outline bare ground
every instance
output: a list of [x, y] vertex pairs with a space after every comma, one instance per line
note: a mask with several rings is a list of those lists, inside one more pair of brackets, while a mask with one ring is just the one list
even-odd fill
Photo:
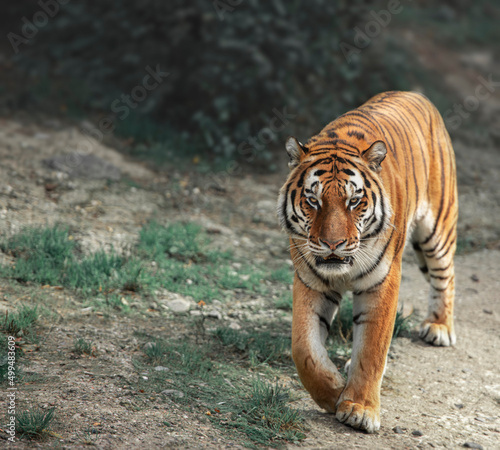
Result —
[[[382, 387], [382, 428], [377, 434], [369, 435], [355, 431], [336, 422], [334, 418], [318, 409], [303, 389], [298, 391], [300, 399], [293, 405], [306, 413], [308, 430], [306, 440], [288, 448], [457, 448], [468, 442], [479, 444], [486, 448], [500, 448], [500, 282], [498, 278], [500, 230], [500, 195], [497, 187], [500, 162], [494, 151], [475, 149], [457, 143], [456, 147], [460, 186], [460, 236], [474, 242], [476, 252], [457, 256], [456, 325], [458, 340], [454, 348], [434, 348], [424, 344], [415, 336], [397, 339], [391, 348], [388, 370]], [[61, 222], [76, 228], [75, 238], [83, 249], [89, 252], [109, 245], [126, 253], [134, 243], [142, 225], [151, 218], [167, 221], [189, 220], [198, 222], [212, 233], [216, 244], [268, 267], [279, 267], [288, 261], [286, 237], [278, 230], [274, 212], [275, 199], [284, 175], [230, 178], [153, 172], [144, 167], [126, 160], [113, 150], [94, 142], [92, 153], [121, 169], [121, 180], [114, 182], [69, 177], [44, 165], [43, 160], [50, 156], [73, 152], [82, 138], [80, 130], [54, 120], [33, 122], [20, 117], [15, 120], [2, 120], [0, 135], [0, 232], [11, 235], [27, 225], [37, 226]], [[149, 306], [138, 296], [136, 314], [110, 316], [92, 308], [87, 308], [68, 291], [50, 287], [16, 287], [8, 280], [0, 280], [0, 310], [9, 310], [30, 298], [40, 298], [53, 314], [43, 321], [42, 342], [26, 350], [27, 371], [33, 381], [23, 384], [18, 396], [19, 406], [56, 406], [58, 417], [51, 436], [39, 443], [20, 441], [13, 448], [60, 446], [64, 448], [79, 448], [89, 441], [101, 448], [216, 448], [239, 447], [238, 441], [214, 428], [204, 416], [205, 412], [194, 408], [188, 413], [173, 402], [143, 395], [129, 388], [140, 376], [131, 361], [141, 353], [135, 331], [172, 335], [184, 332], [181, 322], [178, 329], [172, 329], [171, 314]], [[422, 318], [426, 309], [427, 285], [414, 263], [412, 255], [407, 255], [399, 301], [413, 305], [417, 317]], [[75, 358], [71, 352], [74, 336], [83, 336], [97, 343], [98, 358]], [[254, 299], [248, 314], [257, 316], [266, 299]], [[283, 381], [293, 387], [295, 378], [283, 375]], [[9, 256], [0, 254], [3, 263], [9, 263]], [[282, 320], [290, 321], [289, 313]]]

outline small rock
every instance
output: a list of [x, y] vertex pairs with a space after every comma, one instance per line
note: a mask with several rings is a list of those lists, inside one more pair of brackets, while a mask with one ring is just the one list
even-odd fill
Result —
[[184, 393], [181, 391], [172, 389], [168, 389], [161, 392], [161, 394], [166, 396], [169, 397], [173, 397], [182, 398], [184, 397]]
[[419, 430], [414, 430], [413, 432], [412, 430], [412, 435], [417, 436], [423, 436], [423, 433]]
[[143, 346], [143, 350], [146, 351], [152, 349], [156, 347], [156, 343], [154, 342], [148, 342]]
[[483, 309], [483, 312], [487, 314], [492, 315], [493, 313], [493, 311], [489, 309]]
[[159, 372], [164, 371], [169, 371], [169, 368], [162, 366], [156, 366], [154, 369], [154, 370]]
[[478, 276], [476, 274], [472, 274], [474, 275], [470, 275], [472, 276], [470, 277], [472, 281], [477, 282], [479, 282], [480, 281]]
[[182, 298], [178, 298], [166, 302], [166, 304], [170, 310], [176, 313], [180, 313], [189, 311], [191, 307], [191, 303], [187, 300]]
[[241, 326], [236, 322], [232, 322], [229, 324], [229, 328], [233, 330], [240, 330], [241, 328]]
[[222, 318], [222, 314], [219, 311], [213, 310], [207, 313], [207, 315], [208, 317], [213, 318], [219, 320], [223, 319]]
[[101, 159], [92, 154], [82, 155], [76, 151], [70, 154], [53, 156], [42, 161], [50, 169], [66, 173], [71, 177], [94, 179], [105, 179], [118, 180], [122, 177], [120, 169], [112, 164]]
[[464, 408], [464, 405], [460, 403], [458, 404], [454, 404], [454, 405], [457, 409], [461, 409]]
[[483, 446], [474, 442], [465, 442], [463, 445], [463, 447], [468, 448], [483, 450]]
[[396, 434], [403, 434], [404, 432], [404, 430], [399, 426], [397, 426], [392, 429]]

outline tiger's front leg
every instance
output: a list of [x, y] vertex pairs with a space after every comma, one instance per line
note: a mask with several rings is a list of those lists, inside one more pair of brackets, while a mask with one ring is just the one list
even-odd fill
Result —
[[310, 289], [301, 282], [297, 275], [295, 275], [293, 291], [292, 352], [292, 356], [300, 378], [304, 386], [318, 405], [330, 412], [335, 412], [337, 402], [346, 382], [330, 359], [324, 346], [331, 322], [337, 311], [342, 296], [338, 293], [324, 294]]
[[382, 284], [365, 292], [354, 294], [353, 313], [353, 348], [346, 387], [339, 398], [336, 411], [336, 418], [347, 425], [372, 433], [380, 429], [380, 390], [385, 367], [388, 350], [391, 342], [396, 314], [400, 281], [400, 264], [394, 261], [390, 272]]

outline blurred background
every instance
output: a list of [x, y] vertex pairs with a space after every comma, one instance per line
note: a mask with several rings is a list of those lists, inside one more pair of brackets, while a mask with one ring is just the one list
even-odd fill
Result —
[[[481, 99], [475, 94], [483, 79], [500, 80], [498, 65], [500, 49], [500, 7], [491, 1], [457, 1], [399, 0], [373, 2], [365, 0], [312, 1], [256, 0], [173, 1], [147, 0], [83, 2], [55, 0], [25, 1], [9, 2], [0, 20], [3, 38], [0, 49], [0, 114], [10, 116], [23, 112], [40, 119], [55, 117], [70, 122], [87, 120], [102, 133], [102, 139], [122, 152], [166, 166], [177, 159], [201, 170], [227, 170], [229, 162], [245, 163], [246, 170], [274, 171], [281, 166], [283, 139], [292, 134], [304, 140], [337, 116], [384, 90], [417, 90], [426, 94], [440, 109], [454, 138], [488, 147], [500, 144], [499, 86], [490, 83]], [[158, 80], [143, 78], [156, 70]]]

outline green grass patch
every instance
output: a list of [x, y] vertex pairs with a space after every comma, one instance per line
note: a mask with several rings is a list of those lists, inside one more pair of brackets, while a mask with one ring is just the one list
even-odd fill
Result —
[[0, 347], [2, 351], [0, 358], [0, 385], [7, 381], [8, 377], [8, 359], [7, 355], [8, 343], [8, 339], [6, 335], [0, 333]]
[[210, 253], [206, 251], [205, 247], [208, 243], [208, 239], [201, 231], [201, 227], [195, 224], [189, 223], [184, 224], [177, 223], [166, 226], [162, 226], [156, 222], [152, 222], [142, 228], [140, 232], [140, 236], [139, 250], [144, 252], [149, 257], [155, 259], [169, 257], [178, 258], [183, 260], [190, 259], [203, 259], [208, 257]]
[[35, 228], [26, 230], [12, 237], [1, 244], [2, 251], [16, 257], [16, 261], [14, 267], [3, 268], [4, 274], [21, 282], [31, 281], [42, 284], [58, 285], [69, 260], [72, 260], [75, 243], [69, 239], [68, 229], [60, 226], [55, 226], [41, 229]]
[[38, 229], [27, 229], [7, 240], [2, 245], [2, 250], [17, 258], [15, 264], [11, 266], [3, 266], [0, 271], [5, 276], [20, 282], [32, 282], [47, 285], [57, 285], [77, 289], [85, 293], [96, 293], [104, 290], [133, 288], [138, 289], [138, 279], [140, 272], [137, 261], [132, 258], [126, 259], [111, 252], [107, 253], [100, 251], [82, 258], [77, 257], [75, 244], [67, 228], [57, 225], [53, 227]]
[[292, 311], [293, 305], [293, 296], [291, 292], [290, 291], [286, 291], [281, 294], [274, 302], [274, 304], [275, 308], [286, 311]]
[[[159, 339], [151, 340], [143, 347], [144, 357], [143, 362], [136, 361], [136, 369], [147, 377], [141, 377], [138, 386], [133, 386], [150, 398], [152, 393], [163, 396], [192, 411], [193, 407], [200, 412], [201, 416], [211, 421], [213, 425], [244, 440], [244, 445], [250, 446], [261, 445], [273, 447], [282, 446], [287, 442], [295, 442], [304, 438], [303, 418], [299, 412], [288, 407], [291, 400], [290, 391], [279, 384], [254, 377], [242, 360], [233, 354], [221, 351], [220, 337], [210, 337], [201, 344], [197, 345], [187, 340], [176, 342]], [[249, 346], [247, 336], [241, 339], [236, 336], [218, 332], [230, 342], [247, 351]]]
[[464, 236], [458, 236], [457, 240], [456, 249], [456, 255], [462, 255], [471, 253], [487, 248], [487, 242], [483, 240], [483, 241], [470, 237]]
[[35, 408], [30, 411], [24, 411], [16, 414], [16, 435], [21, 438], [38, 439], [42, 437], [44, 433], [48, 431], [52, 422], [53, 422], [55, 415], [55, 408], [51, 408], [47, 410], [39, 408]]
[[37, 342], [37, 337], [34, 328], [39, 317], [38, 306], [32, 307], [23, 305], [15, 312], [10, 312], [6, 313], [3, 319], [0, 319], [0, 347], [3, 351], [0, 355], [0, 383], [5, 383], [8, 379], [8, 361], [7, 357], [8, 341], [8, 336], [12, 336], [16, 337], [15, 348], [16, 359], [15, 376], [18, 381], [22, 376], [22, 366], [20, 362], [23, 353], [19, 346], [24, 342]]
[[290, 338], [265, 331], [261, 332], [255, 331], [248, 332], [240, 330], [236, 330], [221, 327], [215, 331], [215, 335], [224, 346], [231, 347], [239, 352], [248, 356], [248, 359], [253, 366], [263, 363], [275, 364], [278, 363], [287, 363], [291, 361], [290, 353], [291, 343]]
[[243, 265], [237, 270], [231, 266], [231, 256], [229, 252], [222, 252], [209, 249], [209, 239], [198, 225], [177, 223], [166, 226], [162, 226], [153, 221], [141, 230], [138, 248], [139, 255], [144, 258], [155, 261], [157, 269], [155, 279], [158, 287], [162, 287], [170, 291], [191, 296], [196, 300], [210, 301], [221, 297], [222, 291], [227, 290], [242, 289], [254, 292], [265, 293], [265, 288], [262, 284], [264, 275], [262, 271], [250, 265]]
[[[263, 273], [252, 266], [246, 265], [236, 271], [230, 267], [230, 253], [208, 250], [208, 238], [198, 225], [177, 223], [167, 226], [162, 226], [154, 222], [142, 228], [135, 256], [125, 258], [113, 252], [100, 251], [84, 257], [78, 257], [74, 242], [70, 237], [69, 230], [60, 226], [42, 229], [28, 229], [2, 243], [2, 250], [17, 258], [13, 266], [4, 266], [0, 269], [3, 275], [19, 282], [32, 282], [51, 285], [59, 285], [75, 289], [85, 294], [92, 294], [119, 290], [149, 293], [160, 287], [205, 301], [220, 297], [222, 290], [244, 289], [262, 292]], [[152, 261], [157, 265], [153, 268]]]
[[79, 355], [81, 355], [85, 354], [90, 356], [94, 356], [96, 352], [95, 346], [94, 346], [93, 342], [85, 340], [84, 338], [77, 338], [74, 340], [73, 347], [73, 352]]
[[6, 313], [1, 329], [5, 333], [9, 335], [17, 336], [22, 333], [25, 337], [33, 335], [33, 327], [38, 319], [39, 315], [37, 306], [32, 307], [30, 306], [22, 305], [17, 312], [11, 313]]
[[[236, 270], [231, 264], [233, 259], [229, 253], [209, 249], [209, 239], [199, 226], [191, 223], [176, 223], [164, 226], [152, 221], [140, 231], [139, 242], [132, 256], [125, 258], [112, 251], [108, 252], [100, 251], [87, 256], [80, 256], [67, 228], [59, 226], [42, 229], [27, 229], [2, 243], [2, 249], [16, 258], [15, 265], [0, 268], [0, 274], [17, 281], [62, 286], [74, 289], [84, 294], [111, 293], [119, 291], [143, 292], [148, 295], [161, 288], [200, 300], [209, 301], [224, 296], [224, 291], [239, 289], [263, 294], [267, 289], [263, 283], [265, 277], [263, 271], [249, 264], [240, 264]], [[284, 278], [283, 273], [277, 272], [274, 276]]]
[[393, 333], [393, 339], [398, 337], [409, 336], [410, 331], [411, 327], [411, 320], [410, 322], [411, 314], [405, 317], [402, 312], [403, 311], [397, 310]]
[[285, 266], [281, 268], [276, 270], [275, 270], [270, 274], [269, 279], [271, 281], [277, 282], [289, 285], [293, 282], [293, 273], [294, 273], [292, 268], [288, 266]]
[[251, 394], [243, 400], [240, 414], [233, 413], [233, 421], [229, 425], [238, 429], [243, 432], [254, 442], [263, 445], [275, 445], [282, 441], [296, 442], [305, 438], [304, 429], [304, 419], [300, 411], [292, 409], [287, 405], [290, 401], [290, 391], [278, 383], [272, 384], [263, 381], [258, 378], [253, 380]]

